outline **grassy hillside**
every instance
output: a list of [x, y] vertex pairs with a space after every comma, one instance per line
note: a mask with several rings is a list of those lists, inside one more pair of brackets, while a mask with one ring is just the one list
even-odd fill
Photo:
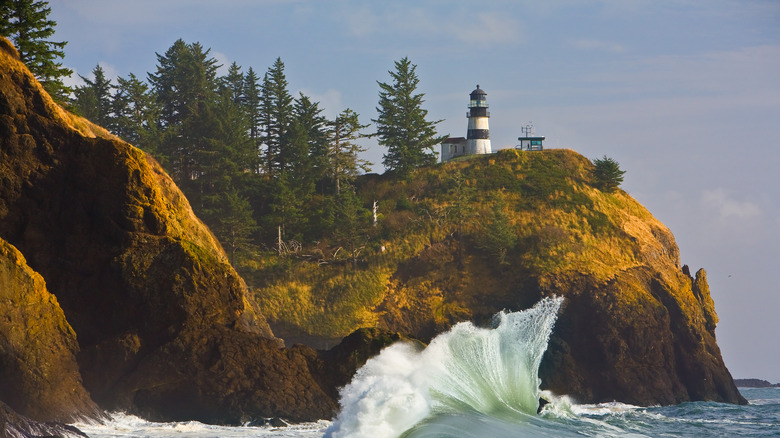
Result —
[[487, 318], [500, 308], [525, 308], [537, 300], [545, 287], [565, 276], [584, 275], [604, 284], [618, 272], [642, 265], [677, 263], [677, 249], [668, 230], [622, 190], [607, 194], [595, 188], [591, 161], [570, 150], [549, 150], [536, 152], [504, 151], [420, 169], [404, 180], [388, 175], [366, 175], [359, 180], [357, 194], [365, 209], [378, 202], [378, 224], [371, 227], [371, 217], [362, 217], [357, 232], [356, 258], [347, 249], [326, 240], [283, 256], [270, 254], [246, 272], [262, 311], [275, 327], [293, 328], [307, 334], [333, 338], [342, 337], [360, 327], [383, 327], [427, 337], [460, 320]]

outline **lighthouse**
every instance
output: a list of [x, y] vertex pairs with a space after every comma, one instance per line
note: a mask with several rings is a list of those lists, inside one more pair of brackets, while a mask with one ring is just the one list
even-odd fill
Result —
[[490, 116], [486, 99], [487, 93], [477, 85], [475, 90], [470, 93], [470, 98], [467, 115], [468, 120], [467, 137], [451, 137], [445, 140], [441, 145], [441, 161], [445, 162], [459, 156], [477, 154], [488, 154], [492, 153], [489, 135], [488, 119]]
[[486, 99], [487, 93], [477, 85], [475, 90], [471, 92], [467, 116], [468, 120], [468, 126], [466, 147], [469, 154], [488, 154], [492, 152], [489, 136], [489, 131], [488, 120], [490, 116]]

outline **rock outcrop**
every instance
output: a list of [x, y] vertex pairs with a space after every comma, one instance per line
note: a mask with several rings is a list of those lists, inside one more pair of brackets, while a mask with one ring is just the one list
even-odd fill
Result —
[[100, 418], [100, 412], [83, 386], [76, 359], [78, 348], [76, 337], [55, 297], [48, 292], [43, 278], [29, 267], [20, 252], [0, 238], [0, 398], [17, 412], [25, 416], [48, 422], [70, 422], [78, 420]]
[[780, 383], [773, 384], [770, 382], [762, 379], [750, 378], [748, 379], [734, 379], [735, 383], [738, 387], [751, 388], [761, 388], [780, 387]]
[[[68, 352], [77, 351], [73, 331], [78, 335], [78, 366], [86, 388], [101, 408], [127, 410], [163, 420], [194, 419], [219, 422], [236, 422], [275, 415], [301, 421], [331, 416], [337, 404], [321, 390], [309, 370], [309, 358], [317, 358], [314, 349], [284, 349], [250, 300], [244, 283], [229, 264], [224, 252], [210, 231], [195, 217], [185, 197], [154, 159], [86, 120], [70, 114], [55, 104], [16, 56], [12, 46], [3, 39], [0, 52], [0, 237], [16, 247], [34, 270], [44, 278], [49, 289], [64, 312], [51, 317], [66, 335], [53, 347]], [[28, 408], [36, 421], [45, 407], [23, 388], [15, 397], [35, 405]], [[72, 361], [63, 365], [68, 372], [52, 374], [52, 378], [67, 378], [75, 370]], [[30, 348], [31, 364], [44, 359]], [[82, 407], [76, 400], [70, 408], [78, 411]], [[11, 325], [22, 324], [14, 315]], [[15, 402], [2, 393], [4, 402]]]
[[666, 276], [649, 268], [641, 267], [617, 273], [613, 279], [600, 284], [586, 278], [564, 280], [545, 292], [565, 295], [566, 301], [540, 370], [544, 387], [556, 393], [566, 393], [578, 401], [597, 402], [616, 400], [637, 405], [672, 404], [695, 400], [709, 400], [736, 403], [747, 403], [738, 391], [723, 361], [714, 336], [714, 324], [709, 328], [716, 315], [706, 310], [712, 308], [709, 293], [705, 295], [696, 287], [706, 283], [705, 273], [700, 269], [695, 279], [681, 274]]
[[2, 402], [0, 400], [0, 436], [12, 438], [83, 438], [88, 436], [75, 427], [55, 422], [41, 422], [32, 420], [15, 412]]

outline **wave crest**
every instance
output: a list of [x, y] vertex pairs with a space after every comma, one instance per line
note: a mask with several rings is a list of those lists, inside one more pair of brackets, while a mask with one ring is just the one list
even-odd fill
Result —
[[540, 393], [539, 386], [538, 369], [563, 299], [562, 297], [544, 298], [529, 310], [517, 312], [501, 312], [495, 316], [493, 328], [479, 328], [468, 322], [456, 324], [451, 330], [436, 337], [426, 348], [421, 351], [408, 344], [398, 343], [387, 348], [366, 363], [356, 374], [352, 381], [341, 392], [341, 412], [324, 436], [328, 438], [354, 437], [395, 438], [414, 428], [417, 434], [437, 418], [450, 418], [454, 415], [476, 415], [511, 423], [523, 422], [536, 413]]

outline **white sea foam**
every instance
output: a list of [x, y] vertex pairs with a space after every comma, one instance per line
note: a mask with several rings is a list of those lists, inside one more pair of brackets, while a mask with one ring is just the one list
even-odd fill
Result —
[[117, 438], [121, 437], [166, 438], [177, 437], [200, 438], [211, 438], [215, 437], [226, 438], [261, 437], [296, 438], [308, 438], [321, 437], [331, 422], [322, 420], [318, 422], [297, 424], [286, 427], [253, 427], [245, 426], [237, 427], [210, 425], [194, 421], [161, 423], [151, 422], [138, 417], [119, 412], [110, 414], [110, 419], [103, 424], [89, 423], [74, 424], [91, 438]]
[[611, 415], [624, 413], [640, 409], [638, 406], [616, 402], [608, 402], [606, 403], [579, 405], [572, 405], [572, 412], [577, 415], [589, 415], [593, 416], [606, 415]]

